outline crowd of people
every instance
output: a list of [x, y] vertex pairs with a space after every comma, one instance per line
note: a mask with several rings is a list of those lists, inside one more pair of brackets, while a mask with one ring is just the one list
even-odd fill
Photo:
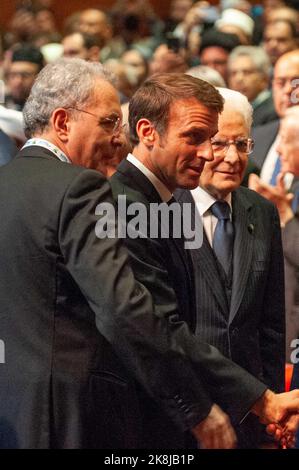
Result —
[[[0, 276], [0, 339], [6, 355], [0, 362], [0, 448], [184, 448], [293, 448], [299, 423], [299, 182], [299, 156], [297, 137], [299, 130], [299, 6], [295, 0], [267, 0], [253, 7], [247, 0], [221, 0], [217, 6], [206, 1], [172, 0], [167, 18], [159, 18], [147, 0], [116, 0], [108, 12], [88, 7], [66, 18], [63, 32], [57, 29], [57, 13], [51, 9], [51, 0], [22, 2], [1, 38], [1, 74], [4, 85], [0, 111], [0, 217], [4, 220], [0, 232], [1, 255]], [[185, 206], [194, 224], [198, 218], [202, 232], [202, 245], [192, 250], [185, 233]], [[291, 392], [285, 392], [285, 363], [294, 364]], [[121, 198], [125, 198], [126, 220], [113, 216]], [[136, 222], [136, 212], [142, 205], [145, 225]], [[126, 228], [126, 236], [117, 236], [116, 226]], [[161, 206], [153, 220], [151, 206]]]

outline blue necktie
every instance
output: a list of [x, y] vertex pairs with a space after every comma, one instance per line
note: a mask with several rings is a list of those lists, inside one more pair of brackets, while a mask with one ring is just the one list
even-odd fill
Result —
[[216, 256], [218, 260], [223, 268], [225, 272], [227, 277], [229, 277], [231, 271], [232, 259], [234, 236], [234, 230], [233, 225], [230, 219], [230, 208], [228, 203], [224, 201], [216, 201], [211, 207], [211, 212], [218, 220], [214, 234], [213, 243], [213, 249]]
[[278, 155], [277, 158], [274, 169], [270, 182], [270, 185], [275, 186], [276, 186], [276, 181], [277, 177], [281, 170], [281, 163], [280, 158]]

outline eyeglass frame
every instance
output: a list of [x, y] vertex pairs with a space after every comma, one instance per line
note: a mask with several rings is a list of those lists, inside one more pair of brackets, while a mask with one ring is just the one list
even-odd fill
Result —
[[[218, 151], [219, 152], [223, 152], [227, 153], [230, 146], [234, 145], [238, 153], [249, 155], [253, 151], [254, 147], [254, 141], [251, 137], [246, 139], [232, 140], [233, 139], [222, 141], [224, 140], [217, 140], [211, 139], [211, 144], [213, 151], [214, 152], [218, 152], [216, 151], [218, 150], [214, 150], [213, 146], [216, 142], [224, 144], [224, 145], [223, 149], [219, 150]], [[238, 149], [238, 144], [239, 142], [243, 142], [244, 144], [245, 140], [247, 143], [247, 147], [250, 146], [250, 150], [245, 152], [241, 150]]]
[[[88, 111], [74, 107], [69, 107], [64, 109], [72, 109], [76, 111], [85, 113], [97, 118], [98, 122], [98, 124], [102, 126], [105, 122], [108, 123], [113, 123], [114, 119], [113, 119], [109, 117], [100, 117], [97, 115]], [[114, 118], [116, 119], [113, 128], [111, 132], [113, 134], [120, 132], [122, 128], [126, 125], [122, 124], [122, 117], [118, 116]], [[108, 131], [108, 130], [104, 128], [104, 129]]]

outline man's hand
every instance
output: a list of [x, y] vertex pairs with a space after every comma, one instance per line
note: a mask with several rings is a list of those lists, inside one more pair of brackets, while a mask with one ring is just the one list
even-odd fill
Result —
[[276, 182], [276, 186], [272, 186], [262, 181], [257, 175], [253, 174], [249, 175], [249, 180], [248, 187], [253, 190], [257, 192], [261, 195], [275, 204], [278, 210], [280, 216], [281, 224], [284, 225], [293, 218], [294, 214], [293, 214], [291, 206], [294, 195], [287, 192], [284, 182], [284, 174], [280, 173], [277, 178]]
[[229, 418], [215, 403], [211, 409], [209, 415], [194, 428], [192, 430], [193, 435], [200, 444], [200, 448], [207, 449], [230, 449], [236, 447], [237, 439]]
[[299, 427], [299, 390], [295, 390], [286, 393], [276, 394], [268, 390], [267, 390], [261, 399], [257, 401], [252, 410], [252, 412], [258, 415], [261, 422], [269, 425], [267, 428], [267, 432], [273, 435], [276, 440], [280, 442], [281, 446], [284, 448], [293, 446], [296, 432]]

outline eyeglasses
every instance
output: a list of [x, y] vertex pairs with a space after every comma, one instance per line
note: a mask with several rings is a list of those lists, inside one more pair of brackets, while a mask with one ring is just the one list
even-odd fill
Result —
[[249, 138], [248, 139], [226, 140], [217, 139], [213, 139], [212, 138], [211, 143], [213, 150], [214, 153], [218, 153], [222, 152], [226, 153], [231, 145], [234, 145], [238, 153], [245, 154], [250, 154], [253, 150], [254, 146], [254, 142], [253, 139]]
[[123, 126], [122, 123], [122, 118], [119, 116], [101, 117], [101, 118], [95, 114], [85, 110], [74, 107], [69, 107], [65, 109], [71, 109], [88, 114], [96, 118], [97, 118], [99, 125], [106, 131], [113, 134], [118, 133], [120, 132]]

